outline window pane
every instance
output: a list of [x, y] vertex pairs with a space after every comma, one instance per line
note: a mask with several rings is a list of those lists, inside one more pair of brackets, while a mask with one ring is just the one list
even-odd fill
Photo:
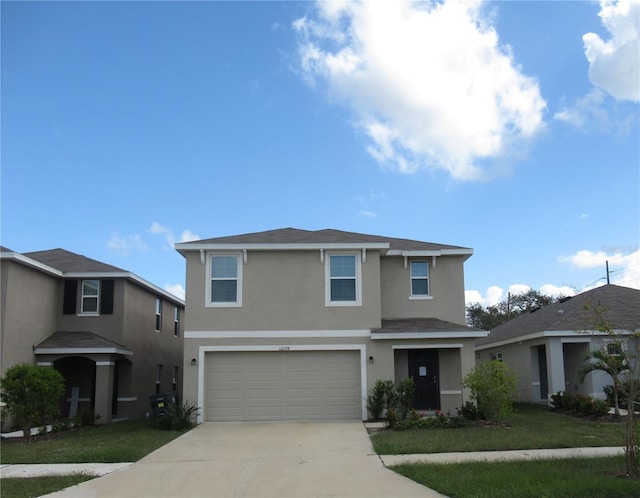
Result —
[[428, 295], [428, 279], [412, 279], [412, 295]]
[[98, 280], [84, 280], [83, 283], [83, 293], [82, 291], [83, 296], [98, 296], [99, 282]]
[[331, 281], [331, 301], [356, 301], [356, 283], [355, 279], [335, 279]]
[[237, 278], [237, 261], [236, 256], [213, 256], [212, 259], [212, 265], [211, 274], [212, 278]]
[[211, 282], [211, 302], [237, 302], [237, 282], [234, 280], [215, 280]]
[[82, 313], [98, 313], [98, 302], [97, 297], [82, 297]]
[[412, 261], [411, 264], [411, 277], [428, 277], [428, 263], [425, 261]]
[[337, 255], [330, 257], [331, 265], [330, 273], [331, 277], [356, 277], [356, 259], [354, 255]]

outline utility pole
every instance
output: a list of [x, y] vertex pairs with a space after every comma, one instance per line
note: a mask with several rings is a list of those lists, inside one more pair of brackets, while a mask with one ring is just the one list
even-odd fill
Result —
[[606, 275], [607, 285], [611, 284], [610, 283], [609, 267], [609, 263], [607, 259], [606, 261]]

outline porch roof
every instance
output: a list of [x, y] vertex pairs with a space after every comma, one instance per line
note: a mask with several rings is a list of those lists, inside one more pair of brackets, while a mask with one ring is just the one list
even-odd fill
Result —
[[383, 319], [381, 328], [371, 329], [371, 335], [372, 339], [400, 339], [405, 338], [409, 339], [426, 338], [471, 338], [485, 337], [488, 333], [487, 331], [435, 318], [408, 318], [406, 319]]
[[34, 347], [34, 354], [85, 354], [108, 353], [126, 355], [134, 354], [125, 346], [109, 340], [92, 332], [84, 331], [57, 331]]

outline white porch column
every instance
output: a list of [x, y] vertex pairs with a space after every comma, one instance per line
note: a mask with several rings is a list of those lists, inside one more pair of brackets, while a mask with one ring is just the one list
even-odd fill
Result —
[[546, 352], [548, 379], [548, 395], [551, 395], [561, 391], [566, 391], [566, 385], [564, 363], [563, 347], [560, 338], [550, 338], [547, 343]]

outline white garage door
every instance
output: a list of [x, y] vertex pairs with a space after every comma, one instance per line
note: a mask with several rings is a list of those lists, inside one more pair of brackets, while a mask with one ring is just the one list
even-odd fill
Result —
[[275, 352], [215, 352], [206, 354], [205, 385], [205, 419], [209, 421], [314, 420], [361, 419], [360, 351], [297, 351]]

